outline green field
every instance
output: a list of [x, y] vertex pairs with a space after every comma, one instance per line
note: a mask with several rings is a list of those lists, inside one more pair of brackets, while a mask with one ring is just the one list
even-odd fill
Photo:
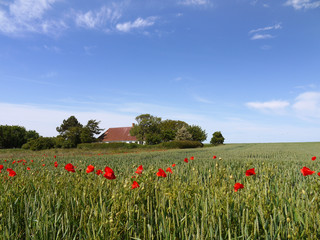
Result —
[[[154, 151], [135, 153], [109, 154], [104, 152], [64, 151], [29, 152], [18, 150], [0, 150], [0, 164], [4, 165], [1, 175], [0, 196], [0, 239], [320, 239], [320, 178], [317, 174], [320, 170], [320, 143], [271, 143], [269, 144], [229, 144], [224, 146], [185, 150]], [[102, 171], [107, 165], [114, 170], [117, 179], [109, 180], [93, 172], [88, 174], [85, 170], [89, 164]], [[170, 166], [173, 172], [165, 178], [156, 176], [159, 168], [166, 170]], [[317, 172], [313, 175], [303, 176], [300, 170], [304, 165]], [[68, 172], [63, 168], [68, 162], [76, 166], [76, 173]], [[233, 187], [236, 182], [244, 184], [244, 188], [235, 193]], [[256, 175], [245, 177], [245, 171], [254, 167]], [[18, 174], [13, 177], [9, 176], [6, 168], [11, 168]], [[139, 165], [143, 165], [143, 173], [139, 176], [135, 172]], [[130, 189], [134, 180], [138, 182], [140, 188]], [[314, 156], [319, 157], [314, 161], [310, 160]], [[59, 167], [53, 167], [56, 160]], [[190, 162], [184, 163], [186, 157]], [[194, 156], [194, 160], [190, 160], [190, 156]]]

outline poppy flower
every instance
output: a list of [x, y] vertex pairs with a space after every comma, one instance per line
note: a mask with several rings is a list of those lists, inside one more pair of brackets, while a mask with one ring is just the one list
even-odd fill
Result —
[[87, 173], [93, 172], [94, 171], [94, 167], [95, 166], [89, 165], [86, 170]]
[[137, 169], [135, 173], [140, 174], [138, 175], [142, 174], [143, 168], [143, 167], [141, 164]]
[[97, 176], [98, 175], [103, 174], [103, 171], [99, 169], [99, 170], [96, 171]]
[[315, 173], [315, 171], [312, 171], [308, 168], [304, 166], [301, 170], [301, 172], [303, 175], [304, 176], [311, 175]]
[[175, 167], [176, 165], [177, 164], [172, 164], [172, 167]]
[[316, 156], [314, 156], [310, 159], [312, 159], [312, 161], [316, 160]]
[[213, 158], [214, 159], [218, 158], [214, 155]]
[[31, 160], [31, 162], [34, 162], [34, 160]]
[[194, 160], [194, 156], [192, 156], [191, 155], [190, 160]]
[[13, 171], [11, 168], [7, 168], [7, 170], [8, 172]]
[[31, 170], [30, 167], [27, 167], [27, 170]]
[[105, 170], [105, 174], [103, 176], [108, 179], [111, 180], [116, 178], [114, 174], [114, 172], [110, 167], [106, 167]]
[[45, 164], [42, 164], [42, 166], [45, 166]]
[[234, 191], [236, 192], [240, 189], [243, 189], [244, 187], [244, 185], [240, 183], [235, 183], [234, 187]]
[[54, 158], [56, 158], [56, 155], [54, 155]]
[[167, 176], [163, 169], [159, 168], [157, 174], [155, 174], [159, 177], [166, 177]]
[[317, 176], [320, 176], [320, 172], [316, 173], [319, 175]]
[[186, 158], [185, 157], [184, 162], [188, 163], [188, 158]]
[[54, 165], [57, 169], [58, 165], [56, 162]]
[[9, 172], [9, 176], [12, 177], [14, 177], [16, 174], [16, 172], [12, 170]]
[[172, 174], [173, 173], [170, 167], [169, 166], [166, 170], [166, 172], [170, 172]]
[[0, 172], [1, 174], [1, 170], [5, 167], [2, 165], [0, 165]]
[[257, 174], [255, 172], [255, 168], [253, 168], [246, 171], [246, 176], [249, 176]]
[[140, 187], [138, 183], [135, 181], [134, 181], [132, 185], [132, 188], [130, 189], [134, 189]]
[[74, 166], [70, 163], [68, 163], [65, 167], [66, 170], [70, 172], [75, 172]]

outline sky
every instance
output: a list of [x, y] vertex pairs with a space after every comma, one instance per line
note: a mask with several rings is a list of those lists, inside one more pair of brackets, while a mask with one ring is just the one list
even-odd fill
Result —
[[182, 120], [191, 125], [199, 125], [208, 133], [208, 143], [215, 131], [221, 131], [227, 143], [290, 142], [309, 142], [320, 141], [320, 1], [316, 0], [115, 0], [0, 0], [0, 125], [19, 125], [38, 132], [42, 136], [49, 137], [59, 135], [55, 128], [73, 114], [84, 126], [91, 119], [96, 119], [104, 129], [130, 126], [138, 115], [148, 113], [163, 119]]

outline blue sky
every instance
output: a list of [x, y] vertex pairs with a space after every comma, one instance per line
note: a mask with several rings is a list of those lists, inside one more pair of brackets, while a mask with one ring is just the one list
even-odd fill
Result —
[[73, 114], [84, 124], [90, 119], [100, 120], [102, 128], [129, 126], [139, 114], [148, 113], [166, 119], [183, 120], [190, 124], [200, 125], [208, 134], [208, 142], [214, 131], [221, 131], [227, 143], [264, 142], [320, 141], [320, 0], [170, 0], [120, 0], [116, 1], [98, 0], [0, 0], [0, 124], [21, 125], [38, 132], [44, 136], [57, 136], [56, 127]]

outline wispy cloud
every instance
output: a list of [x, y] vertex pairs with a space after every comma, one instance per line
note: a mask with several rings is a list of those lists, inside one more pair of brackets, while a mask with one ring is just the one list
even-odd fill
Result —
[[211, 1], [209, 0], [182, 0], [184, 1], [180, 1], [179, 4], [189, 6], [208, 6], [212, 5]]
[[256, 40], [269, 39], [274, 38], [274, 36], [270, 34], [254, 34], [251, 38], [251, 40]]
[[263, 27], [263, 28], [254, 29], [250, 31], [249, 30], [249, 34], [251, 34], [263, 31], [276, 30], [280, 29], [282, 28], [281, 23], [278, 23], [272, 26]]
[[281, 23], [278, 23], [272, 26], [269, 26], [261, 28], [254, 29], [250, 31], [249, 30], [249, 35], [252, 35], [251, 40], [257, 40], [270, 39], [275, 37], [275, 36], [269, 33], [263, 33], [267, 31], [278, 30], [282, 28]]
[[57, 0], [16, 0], [6, 5], [0, 6], [0, 32], [9, 35], [20, 35], [29, 32], [51, 34], [55, 35], [59, 33], [58, 32], [67, 28], [66, 24], [61, 20], [56, 21], [48, 18], [46, 18], [46, 13], [50, 11]]
[[291, 104], [287, 101], [277, 100], [272, 100], [274, 101], [260, 102], [250, 102], [246, 103], [246, 106], [250, 108], [266, 112], [279, 113], [277, 114], [285, 112], [283, 111]]
[[288, 6], [290, 6], [297, 10], [304, 9], [312, 9], [320, 7], [320, 1], [301, 0], [300, 0], [287, 0], [285, 4], [283, 5]]
[[77, 25], [77, 26], [90, 29], [105, 27], [118, 21], [122, 14], [121, 13], [121, 9], [115, 5], [112, 7], [113, 8], [104, 6], [100, 8], [101, 9], [95, 11], [91, 11], [91, 10], [84, 13], [80, 12], [75, 13], [75, 21]]
[[202, 103], [209, 104], [213, 104], [213, 102], [205, 98], [198, 96], [194, 96], [195, 101]]
[[306, 92], [301, 94], [295, 99], [295, 103], [293, 104], [293, 108], [296, 112], [298, 117], [305, 119], [308, 119], [313, 120], [311, 119], [317, 118], [317, 122], [319, 120], [320, 116], [320, 92]]
[[117, 30], [123, 32], [129, 32], [134, 29], [142, 29], [154, 25], [157, 18], [158, 17], [152, 16], [145, 19], [139, 17], [134, 21], [133, 22], [129, 21], [124, 23], [118, 23], [116, 26]]

